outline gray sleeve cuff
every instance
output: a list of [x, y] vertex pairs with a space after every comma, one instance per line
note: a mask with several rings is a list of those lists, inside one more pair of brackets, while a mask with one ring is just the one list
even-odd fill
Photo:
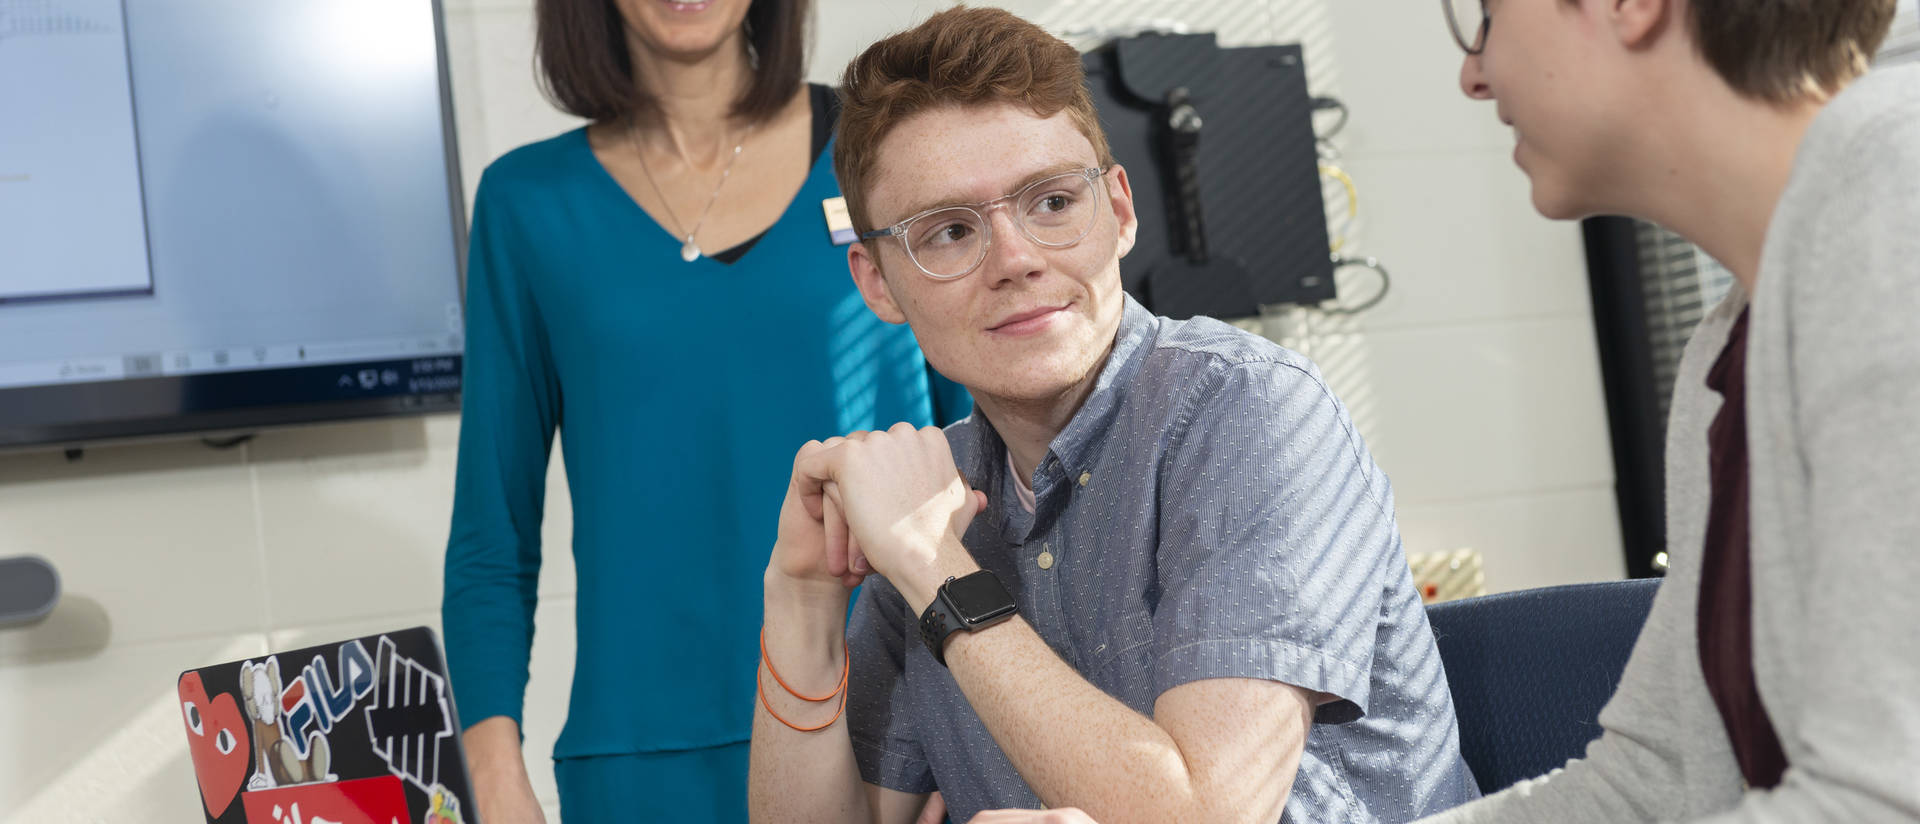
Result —
[[1363, 668], [1321, 651], [1278, 640], [1260, 639], [1222, 639], [1187, 643], [1162, 653], [1154, 663], [1155, 695], [1191, 682], [1216, 678], [1247, 678], [1275, 681], [1334, 696], [1338, 699], [1315, 710], [1315, 723], [1348, 723], [1365, 715], [1371, 681]]

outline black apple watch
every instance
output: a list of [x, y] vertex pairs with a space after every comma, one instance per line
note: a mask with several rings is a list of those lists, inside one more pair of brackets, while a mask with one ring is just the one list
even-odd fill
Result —
[[920, 618], [920, 636], [938, 662], [945, 666], [944, 645], [948, 637], [959, 630], [977, 631], [1012, 617], [1018, 611], [1013, 597], [991, 572], [982, 570], [957, 578], [950, 577], [937, 591], [935, 597]]

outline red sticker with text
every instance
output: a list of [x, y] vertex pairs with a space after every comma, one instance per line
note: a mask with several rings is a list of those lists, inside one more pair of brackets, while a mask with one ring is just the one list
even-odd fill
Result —
[[403, 783], [395, 776], [382, 776], [374, 778], [311, 784], [247, 792], [241, 795], [247, 824], [405, 824], [410, 821]]

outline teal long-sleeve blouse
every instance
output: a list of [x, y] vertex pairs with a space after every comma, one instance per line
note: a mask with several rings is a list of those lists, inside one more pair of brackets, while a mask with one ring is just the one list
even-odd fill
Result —
[[442, 612], [447, 656], [463, 725], [502, 715], [520, 721], [534, 627], [546, 470], [554, 435], [560, 431], [574, 519], [577, 649], [568, 715], [553, 755], [569, 757], [701, 748], [750, 738], [764, 572], [794, 452], [806, 441], [905, 421], [920, 425], [966, 413], [965, 392], [931, 373], [907, 328], [883, 323], [864, 306], [847, 273], [844, 248], [832, 245], [820, 204], [840, 194], [828, 150], [819, 154], [806, 181], [779, 221], [737, 262], [681, 261], [678, 243], [634, 203], [594, 157], [583, 128], [509, 152], [484, 171], [470, 237], [463, 417]]

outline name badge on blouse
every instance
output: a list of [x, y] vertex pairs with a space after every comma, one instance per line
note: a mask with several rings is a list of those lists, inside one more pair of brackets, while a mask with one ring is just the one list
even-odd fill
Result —
[[835, 245], [850, 245], [858, 240], [844, 197], [834, 197], [823, 200], [822, 206], [831, 242]]

